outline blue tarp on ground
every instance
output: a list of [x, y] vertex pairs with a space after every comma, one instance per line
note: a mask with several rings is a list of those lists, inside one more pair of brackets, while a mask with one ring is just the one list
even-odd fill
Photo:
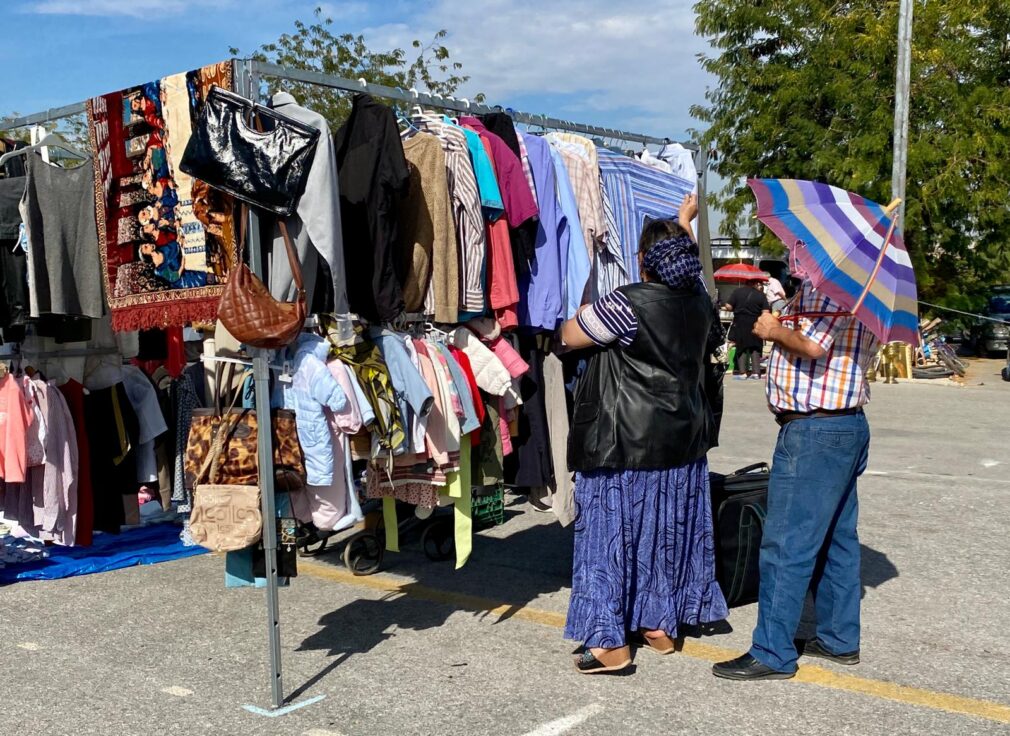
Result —
[[208, 553], [205, 548], [198, 546], [185, 546], [179, 538], [181, 525], [167, 523], [126, 531], [118, 535], [106, 534], [95, 534], [93, 546], [87, 547], [51, 547], [47, 549], [51, 554], [47, 558], [19, 564], [9, 564], [0, 570], [0, 585], [26, 580], [49, 580], [104, 572], [139, 565], [153, 564]]

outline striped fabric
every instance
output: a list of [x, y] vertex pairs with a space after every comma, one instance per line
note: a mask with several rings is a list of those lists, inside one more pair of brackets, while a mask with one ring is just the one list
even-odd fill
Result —
[[636, 336], [638, 327], [637, 317], [629, 300], [623, 292], [613, 291], [590, 304], [577, 315], [578, 324], [590, 339], [599, 346], [605, 346], [617, 341], [623, 347], [629, 346]]
[[820, 182], [786, 179], [752, 179], [747, 182], [757, 198], [757, 217], [775, 233], [791, 251], [801, 269], [807, 272], [812, 283], [841, 306], [852, 311], [884, 342], [901, 341], [915, 345], [919, 344], [917, 292], [913, 267], [899, 228], [895, 227], [886, 241], [893, 220], [880, 205], [860, 196]]
[[[839, 410], [864, 406], [870, 400], [870, 391], [865, 374], [879, 347], [879, 342], [872, 332], [855, 318], [842, 316], [823, 316], [799, 319], [801, 332], [826, 350], [826, 356], [818, 360], [800, 358], [786, 352], [776, 345], [772, 350], [768, 366], [767, 394], [769, 404], [775, 412], [808, 412], [816, 410]], [[786, 309], [785, 314], [824, 313], [841, 313], [837, 304], [824, 294], [813, 290], [807, 281]]]
[[[616, 213], [608, 193], [603, 189], [602, 178], [599, 183], [608, 232], [608, 236], [599, 250], [595, 262], [595, 274], [593, 299], [610, 293], [618, 287], [633, 282], [625, 263], [618, 229]], [[637, 263], [633, 274], [638, 274]]]
[[522, 134], [516, 126], [516, 135], [520, 150], [520, 158], [523, 170], [532, 195], [535, 201], [539, 199], [537, 193], [532, 170], [529, 159], [527, 148]]
[[548, 134], [547, 138], [562, 157], [577, 203], [588, 254], [592, 262], [598, 244], [603, 242], [607, 233], [606, 217], [599, 185], [598, 173], [593, 169], [580, 148], [572, 144], [556, 141]]
[[626, 156], [601, 147], [596, 151], [605, 190], [611, 201], [616, 218], [617, 231], [623, 248], [623, 257], [629, 279], [633, 282], [640, 281], [637, 261], [638, 243], [647, 216], [653, 219], [676, 218], [679, 207], [685, 196], [694, 190], [694, 183], [677, 175], [663, 171]]
[[460, 311], [481, 313], [485, 310], [483, 281], [487, 248], [480, 194], [475, 176], [465, 135], [462, 130], [433, 116], [414, 117], [414, 124], [422, 130], [437, 135], [442, 144], [446, 159], [448, 186], [451, 196], [459, 250], [461, 283], [460, 300]]

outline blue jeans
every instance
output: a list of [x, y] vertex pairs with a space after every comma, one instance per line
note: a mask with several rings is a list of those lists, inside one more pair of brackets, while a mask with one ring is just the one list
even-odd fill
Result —
[[760, 555], [760, 585], [758, 618], [750, 654], [765, 665], [779, 671], [794, 672], [797, 668], [797, 653], [794, 643], [808, 589], [814, 591], [817, 619], [817, 638], [831, 653], [848, 653], [859, 649], [861, 581], [860, 576], [860, 547], [856, 529], [858, 513], [857, 478], [866, 469], [870, 432], [865, 414], [799, 419], [780, 428], [769, 484], [768, 507]]

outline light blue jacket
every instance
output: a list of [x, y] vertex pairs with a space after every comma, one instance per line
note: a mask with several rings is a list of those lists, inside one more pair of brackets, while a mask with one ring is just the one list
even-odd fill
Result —
[[290, 384], [278, 383], [283, 407], [295, 411], [298, 435], [304, 454], [308, 485], [325, 486], [332, 484], [334, 473], [334, 458], [333, 435], [324, 412], [324, 406], [337, 413], [347, 406], [347, 399], [342, 389], [327, 367], [328, 343], [318, 336], [306, 333], [301, 335], [295, 345], [287, 349], [289, 357], [293, 353], [293, 378]]
[[402, 341], [403, 337], [388, 330], [373, 327], [369, 332], [369, 337], [378, 347], [387, 366], [393, 387], [398, 409], [408, 438], [393, 454], [401, 454], [406, 451], [409, 445], [410, 428], [417, 417], [427, 416], [431, 410], [434, 402], [433, 395], [418, 370], [414, 365]]

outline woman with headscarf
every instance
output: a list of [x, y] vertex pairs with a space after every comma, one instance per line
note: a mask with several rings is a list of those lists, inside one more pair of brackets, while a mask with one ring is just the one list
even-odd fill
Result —
[[631, 665], [630, 644], [663, 654], [674, 653], [681, 626], [724, 620], [729, 612], [715, 577], [714, 546], [706, 454], [714, 432], [712, 411], [703, 391], [704, 369], [714, 309], [702, 280], [702, 268], [690, 224], [698, 205], [692, 196], [682, 205], [678, 222], [663, 220], [648, 223], [641, 234], [639, 253], [642, 283], [624, 286], [586, 306], [560, 329], [567, 349], [596, 348], [578, 382], [569, 448], [569, 467], [576, 472], [576, 521], [572, 592], [565, 637], [582, 642], [574, 664], [584, 674], [619, 672]]

